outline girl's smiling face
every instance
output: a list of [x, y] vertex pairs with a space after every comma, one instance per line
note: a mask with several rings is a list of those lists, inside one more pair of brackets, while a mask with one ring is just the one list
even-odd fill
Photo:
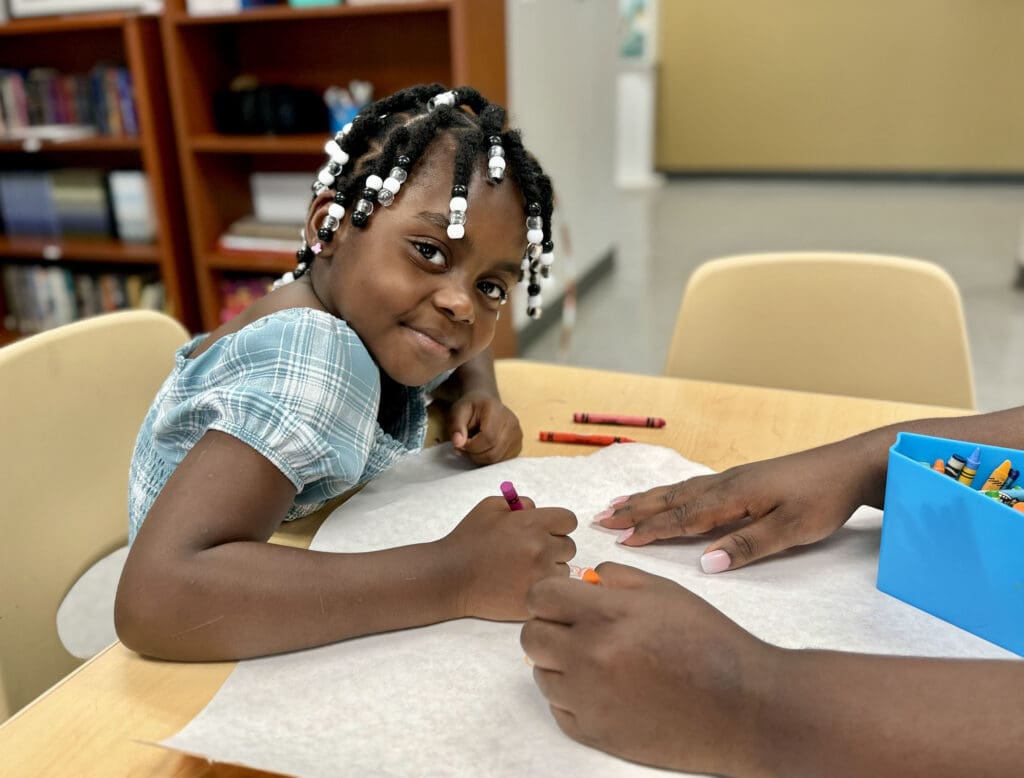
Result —
[[[449, 137], [438, 138], [416, 164], [390, 208], [377, 204], [365, 228], [354, 228], [346, 215], [331, 244], [326, 244], [312, 268], [313, 289], [327, 310], [345, 320], [359, 336], [381, 369], [399, 384], [419, 386], [479, 355], [492, 341], [501, 301], [516, 283], [526, 235], [522, 193], [510, 178], [495, 186], [487, 180], [481, 160], [469, 183], [466, 235], [460, 240], [449, 239], [446, 232], [451, 194], [454, 144]], [[306, 230], [312, 241], [331, 201], [326, 195], [317, 200]]]

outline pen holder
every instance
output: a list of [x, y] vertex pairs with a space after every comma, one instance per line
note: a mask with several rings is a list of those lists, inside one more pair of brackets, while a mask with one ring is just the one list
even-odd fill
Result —
[[967, 457], [978, 444], [901, 432], [889, 455], [877, 583], [878, 589], [1024, 657], [1024, 515], [976, 489], [1003, 460], [1009, 459], [1018, 468], [1024, 465], [1024, 452], [984, 445], [973, 487], [924, 465], [954, 453]]

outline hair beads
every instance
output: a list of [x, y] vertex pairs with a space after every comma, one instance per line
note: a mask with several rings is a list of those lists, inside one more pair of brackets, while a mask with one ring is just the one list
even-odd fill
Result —
[[346, 217], [353, 228], [366, 228], [377, 206], [387, 208], [393, 205], [414, 166], [437, 138], [447, 135], [456, 142], [446, 233], [449, 240], [462, 240], [467, 233], [470, 186], [474, 170], [484, 167], [489, 185], [500, 185], [510, 177], [523, 196], [526, 221], [526, 241], [519, 279], [526, 285], [528, 314], [535, 319], [541, 315], [541, 280], [548, 277], [554, 256], [550, 232], [552, 193], [550, 182], [534, 158], [524, 148], [518, 131], [504, 129], [506, 113], [500, 105], [490, 102], [469, 86], [448, 90], [437, 83], [407, 88], [364, 107], [357, 117], [323, 145], [328, 161], [320, 168], [312, 186], [314, 197], [333, 190], [334, 196], [316, 231], [319, 241], [308, 247], [305, 237], [297, 254], [297, 268], [281, 280], [297, 279], [309, 271], [322, 244], [330, 244]]

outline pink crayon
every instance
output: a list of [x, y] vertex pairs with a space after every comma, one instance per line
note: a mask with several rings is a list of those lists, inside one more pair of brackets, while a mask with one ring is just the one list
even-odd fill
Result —
[[503, 481], [500, 486], [500, 490], [508, 505], [511, 511], [523, 510], [523, 506], [512, 482], [508, 481]]

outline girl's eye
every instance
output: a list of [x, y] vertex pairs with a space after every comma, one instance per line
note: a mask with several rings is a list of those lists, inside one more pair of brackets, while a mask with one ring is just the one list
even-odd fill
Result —
[[446, 263], [445, 256], [438, 247], [430, 243], [418, 242], [413, 243], [417, 251], [427, 262], [438, 267], [445, 267]]
[[508, 293], [504, 288], [493, 282], [489, 281], [482, 281], [478, 283], [478, 289], [489, 299], [503, 304], [507, 299]]

